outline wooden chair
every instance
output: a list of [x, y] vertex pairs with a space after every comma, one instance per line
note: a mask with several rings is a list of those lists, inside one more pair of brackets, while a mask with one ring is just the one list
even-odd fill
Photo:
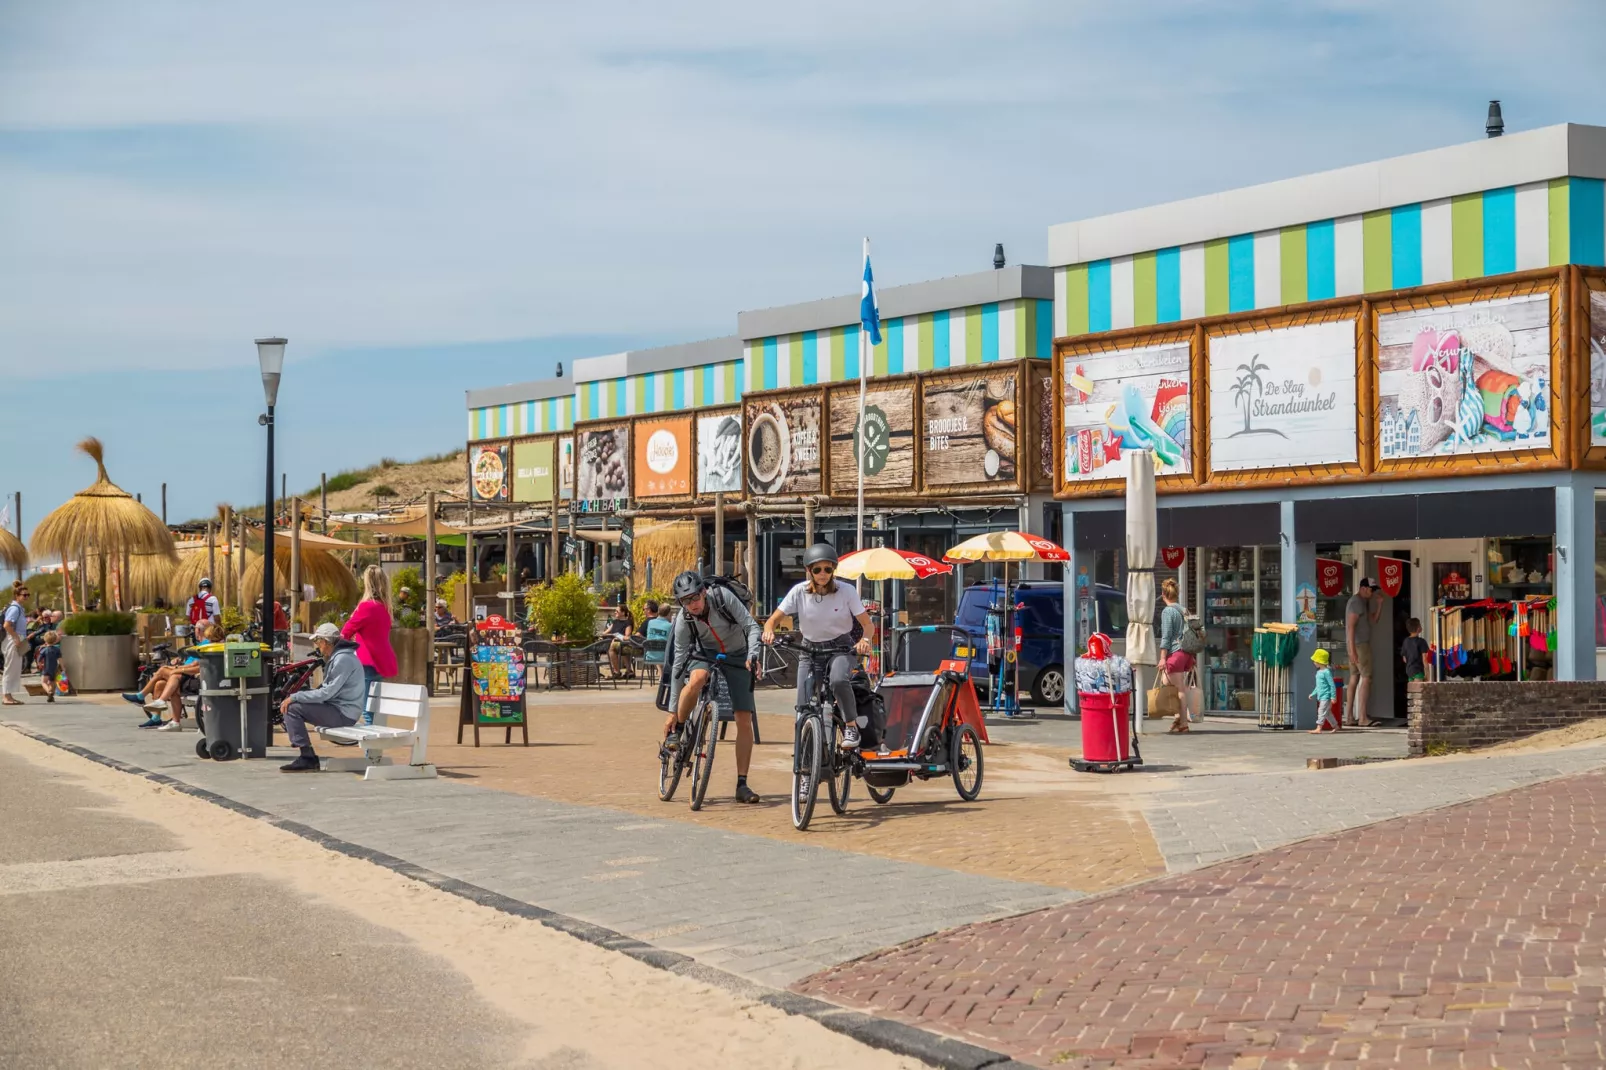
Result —
[[[363, 772], [365, 780], [393, 780], [433, 778], [437, 776], [436, 767], [425, 762], [430, 716], [428, 691], [421, 685], [380, 682], [370, 685], [366, 708], [375, 723], [317, 729], [320, 737], [332, 741], [357, 744], [365, 752], [362, 758], [322, 758], [319, 768], [324, 771]], [[384, 752], [405, 747], [411, 748], [407, 765], [398, 765]]]

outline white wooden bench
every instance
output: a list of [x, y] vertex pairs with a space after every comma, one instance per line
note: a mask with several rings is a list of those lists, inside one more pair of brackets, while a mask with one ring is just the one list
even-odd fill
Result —
[[[437, 774], [436, 768], [425, 761], [429, 726], [429, 698], [426, 688], [420, 685], [380, 682], [371, 685], [366, 706], [375, 723], [317, 729], [321, 738], [331, 741], [356, 744], [364, 750], [363, 758], [323, 758], [319, 769], [326, 771], [363, 772], [365, 780], [434, 778]], [[407, 765], [398, 765], [384, 752], [406, 746], [411, 749]]]

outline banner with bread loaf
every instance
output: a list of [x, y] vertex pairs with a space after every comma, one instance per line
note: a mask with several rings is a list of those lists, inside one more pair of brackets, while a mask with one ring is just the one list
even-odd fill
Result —
[[864, 455], [865, 488], [884, 494], [915, 491], [915, 422], [914, 417], [915, 381], [909, 379], [872, 384], [866, 392], [862, 427], [859, 418], [859, 390], [856, 383], [835, 387], [830, 392], [830, 480], [833, 495], [850, 495], [856, 492], [859, 456], [856, 447], [862, 443]]
[[922, 462], [923, 485], [929, 489], [982, 487], [1012, 492], [1020, 488], [1018, 443], [1019, 399], [1017, 373], [1011, 370], [948, 375], [927, 375], [922, 382], [923, 445]]
[[1069, 482], [1123, 478], [1125, 470], [1119, 462], [1127, 450], [1150, 450], [1155, 454], [1157, 476], [1186, 474], [1192, 471], [1190, 342], [1182, 340], [1160, 344], [1089, 352], [1063, 356], [1063, 390], [1064, 478]]

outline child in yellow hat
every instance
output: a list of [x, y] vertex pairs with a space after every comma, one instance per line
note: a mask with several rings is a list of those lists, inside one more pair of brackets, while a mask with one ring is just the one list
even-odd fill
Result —
[[1311, 654], [1311, 661], [1317, 665], [1315, 688], [1310, 697], [1316, 699], [1318, 704], [1318, 724], [1311, 734], [1341, 730], [1333, 711], [1333, 704], [1336, 698], [1336, 688], [1330, 665], [1330, 652], [1324, 648], [1318, 648]]

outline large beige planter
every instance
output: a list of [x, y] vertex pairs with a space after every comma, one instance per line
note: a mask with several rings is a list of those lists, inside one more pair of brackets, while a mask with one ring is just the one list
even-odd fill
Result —
[[424, 685], [428, 683], [428, 667], [429, 647], [428, 630], [424, 628], [402, 628], [393, 626], [390, 639], [398, 667], [393, 682]]
[[131, 634], [110, 636], [61, 636], [62, 659], [74, 688], [78, 691], [132, 691], [137, 678], [136, 663], [137, 636]]

